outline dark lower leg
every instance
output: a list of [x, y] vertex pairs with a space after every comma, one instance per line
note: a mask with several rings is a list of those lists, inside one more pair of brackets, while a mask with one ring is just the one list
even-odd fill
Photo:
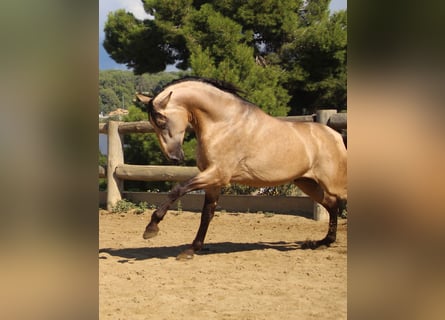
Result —
[[214, 215], [214, 211], [217, 203], [213, 203], [213, 204], [206, 206], [201, 216], [201, 222], [196, 236], [192, 244], [192, 247], [195, 252], [201, 250], [204, 244], [204, 240], [208, 229], [209, 224], [212, 219]]
[[310, 240], [303, 243], [302, 246], [303, 249], [316, 249], [322, 246], [331, 246], [329, 245], [336, 241], [337, 223], [337, 217], [338, 207], [334, 207], [336, 208], [329, 208], [328, 210], [330, 219], [329, 220], [329, 226], [328, 231], [326, 235], [323, 239], [316, 241], [314, 241]]
[[179, 197], [183, 195], [182, 186], [178, 184], [172, 189], [170, 193], [167, 201], [163, 204], [156, 210], [154, 211], [152, 215], [149, 223], [146, 227], [143, 237], [144, 239], [148, 239], [156, 236], [159, 231], [159, 227], [158, 226], [159, 222], [163, 219], [166, 213], [170, 207]]
[[195, 252], [199, 251], [203, 248], [204, 242], [205, 237], [208, 229], [209, 224], [213, 217], [220, 191], [220, 188], [209, 191], [206, 191], [205, 201], [202, 212], [200, 225], [196, 236], [190, 247], [180, 254], [177, 258], [178, 260], [188, 259], [192, 258]]
[[335, 206], [335, 208], [329, 209], [329, 226], [328, 231], [326, 236], [322, 241], [321, 239], [322, 244], [328, 245], [334, 242], [335, 242], [336, 238], [337, 226], [338, 211], [338, 206]]
[[147, 225], [145, 230], [143, 236], [144, 239], [148, 239], [153, 237], [156, 236], [159, 231], [158, 223], [159, 225], [159, 223], [163, 218], [169, 207], [169, 204], [168, 207], [165, 205], [163, 206], [162, 206], [154, 212], [153, 213], [150, 220], [149, 224]]

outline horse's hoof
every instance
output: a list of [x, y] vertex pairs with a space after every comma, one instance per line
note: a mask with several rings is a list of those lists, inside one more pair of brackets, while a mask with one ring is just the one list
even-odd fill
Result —
[[144, 240], [145, 239], [149, 239], [154, 237], [158, 234], [159, 230], [160, 229], [156, 226], [157, 227], [150, 227], [148, 225], [143, 235]]
[[316, 249], [317, 243], [316, 245], [316, 241], [308, 240], [304, 241], [301, 245], [301, 249], [307, 250], [308, 249]]
[[184, 261], [188, 260], [193, 259], [194, 255], [194, 251], [192, 249], [188, 249], [180, 253], [176, 258], [176, 260], [183, 261]]
[[318, 241], [308, 240], [302, 243], [300, 248], [305, 250], [308, 249], [316, 250], [314, 249], [324, 249], [330, 246], [331, 242], [329, 242], [324, 239]]

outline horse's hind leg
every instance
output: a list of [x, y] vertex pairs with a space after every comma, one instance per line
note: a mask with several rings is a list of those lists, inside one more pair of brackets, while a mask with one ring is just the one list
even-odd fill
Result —
[[201, 216], [201, 220], [199, 228], [196, 236], [191, 246], [177, 256], [177, 260], [184, 260], [193, 258], [194, 253], [202, 249], [204, 244], [204, 240], [207, 232], [210, 221], [212, 220], [217, 203], [220, 194], [221, 188], [216, 187], [214, 188], [210, 188], [205, 190], [205, 200]]
[[329, 226], [328, 231], [326, 235], [322, 240], [314, 241], [307, 241], [304, 245], [304, 247], [311, 248], [316, 248], [320, 246], [324, 245], [328, 246], [336, 240], [337, 224], [337, 218], [339, 211], [339, 202], [335, 196], [330, 195], [324, 191], [322, 187], [315, 181], [311, 179], [305, 178], [301, 178], [294, 181], [295, 184], [305, 193], [315, 201], [319, 203], [326, 208], [329, 214]]

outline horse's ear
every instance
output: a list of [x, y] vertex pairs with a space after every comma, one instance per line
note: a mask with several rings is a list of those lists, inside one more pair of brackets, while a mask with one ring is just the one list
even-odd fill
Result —
[[153, 98], [142, 94], [136, 93], [136, 100], [146, 105], [148, 105], [148, 104], [152, 99]]
[[172, 91], [170, 91], [170, 93], [164, 98], [160, 101], [159, 106], [162, 109], [164, 109], [167, 105], [171, 97], [172, 93]]

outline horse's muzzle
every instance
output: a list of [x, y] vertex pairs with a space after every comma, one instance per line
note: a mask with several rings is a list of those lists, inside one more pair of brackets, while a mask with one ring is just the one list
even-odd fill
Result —
[[169, 154], [168, 156], [169, 160], [173, 162], [175, 164], [179, 164], [183, 162], [184, 160], [184, 153], [182, 149], [180, 149], [180, 151], [174, 154]]

